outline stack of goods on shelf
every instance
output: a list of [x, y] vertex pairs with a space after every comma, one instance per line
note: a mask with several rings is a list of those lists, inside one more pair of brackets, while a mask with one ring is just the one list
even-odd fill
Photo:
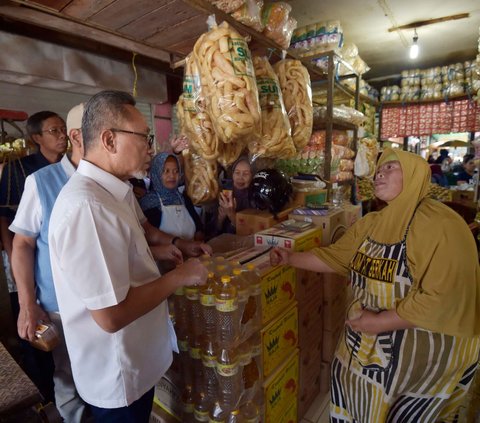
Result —
[[380, 97], [380, 101], [399, 101], [400, 99], [401, 93], [401, 89], [398, 85], [395, 85], [391, 86], [385, 86], [381, 88]]
[[363, 137], [358, 142], [357, 156], [355, 162], [355, 175], [358, 177], [357, 182], [357, 186], [356, 199], [359, 201], [367, 201], [374, 198], [374, 192], [373, 179], [375, 172], [376, 161], [379, 153], [379, 145], [377, 139], [372, 137]]
[[337, 20], [332, 20], [330, 21], [322, 21], [299, 28], [295, 30], [292, 38], [290, 48], [292, 48], [302, 56], [309, 56], [319, 54], [340, 48], [343, 43], [343, 30], [339, 21]]
[[[364, 123], [365, 119], [364, 114], [354, 108], [343, 105], [333, 107], [333, 119], [341, 123], [358, 127]], [[324, 125], [327, 119], [327, 106], [319, 106], [314, 108], [314, 125], [319, 126]]]
[[281, 46], [285, 50], [289, 48], [293, 32], [294, 32], [297, 26], [297, 22], [294, 18], [290, 16], [291, 6], [285, 2], [277, 2], [271, 3], [265, 5], [262, 12], [262, 23], [264, 27], [263, 33], [266, 37], [271, 39]]
[[2, 163], [20, 158], [27, 154], [27, 150], [25, 140], [22, 138], [15, 139], [11, 139], [7, 137], [5, 142], [0, 143], [0, 160]]
[[381, 91], [381, 101], [399, 101], [434, 100], [462, 95], [465, 93], [474, 93], [480, 89], [480, 60], [463, 62], [444, 66], [425, 69], [402, 70], [401, 91], [399, 92], [398, 86], [391, 86], [383, 87]]

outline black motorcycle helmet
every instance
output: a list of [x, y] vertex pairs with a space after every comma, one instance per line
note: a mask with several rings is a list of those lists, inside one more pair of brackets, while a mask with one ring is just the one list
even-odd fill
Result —
[[285, 205], [289, 202], [293, 192], [292, 186], [287, 176], [282, 172], [276, 169], [265, 169], [256, 173], [253, 178], [251, 185], [251, 195], [256, 207], [261, 210], [265, 210], [267, 209], [274, 214], [280, 212]]

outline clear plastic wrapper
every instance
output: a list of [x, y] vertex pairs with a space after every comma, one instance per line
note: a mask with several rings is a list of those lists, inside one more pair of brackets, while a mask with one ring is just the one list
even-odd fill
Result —
[[245, 0], [207, 0], [214, 5], [219, 9], [225, 12], [226, 13], [231, 13], [240, 8], [245, 2]]
[[193, 153], [188, 150], [184, 150], [182, 153], [185, 164], [185, 174], [187, 194], [195, 205], [206, 203], [217, 198], [219, 192], [219, 188], [217, 176], [217, 165], [215, 161], [206, 161], [200, 156]]
[[177, 113], [179, 117], [181, 132], [187, 136], [190, 145], [194, 151], [206, 160], [215, 160], [219, 154], [219, 144], [218, 139], [214, 131], [212, 122], [206, 108], [206, 101], [200, 81], [200, 75], [196, 64], [191, 55], [187, 55], [185, 65], [185, 72], [183, 82], [183, 93], [177, 105]]
[[265, 5], [262, 14], [262, 22], [265, 28], [263, 32], [265, 36], [275, 41], [284, 49], [288, 49], [293, 33], [297, 26], [297, 22], [294, 18], [289, 16], [292, 7], [286, 2], [276, 2]]
[[[359, 126], [365, 122], [366, 118], [364, 114], [350, 107], [342, 105], [340, 106], [335, 106], [333, 109], [333, 117], [336, 119]], [[317, 106], [313, 108], [313, 119], [316, 125], [322, 124], [325, 121], [326, 117], [327, 106]]]
[[225, 22], [199, 37], [193, 51], [195, 60], [199, 68], [202, 87], [208, 99], [207, 108], [219, 141], [226, 143], [245, 143], [260, 133], [261, 120], [257, 89], [251, 55], [245, 39], [236, 31]]
[[296, 60], [287, 59], [276, 63], [274, 67], [276, 73], [279, 79], [286, 111], [289, 118], [290, 124], [292, 131], [292, 139], [298, 152], [309, 142], [312, 133], [313, 115], [313, 109], [311, 85], [310, 77], [308, 71], [302, 63]]
[[262, 120], [262, 135], [260, 140], [249, 144], [250, 152], [257, 156], [276, 158], [286, 158], [293, 157], [296, 153], [295, 145], [291, 136], [291, 129], [290, 122], [286, 113], [279, 81], [277, 76], [268, 61], [267, 57], [254, 57], [254, 64], [260, 103]]
[[238, 21], [245, 25], [254, 29], [259, 32], [262, 32], [264, 29], [264, 25], [262, 21], [262, 9], [264, 4], [263, 0], [248, 0], [238, 9], [231, 15]]
[[[241, 142], [233, 142], [228, 144], [222, 143], [219, 144], [219, 154], [217, 160], [221, 165], [225, 168], [234, 163], [240, 156], [245, 149], [245, 145]], [[258, 140], [258, 137], [253, 138]]]

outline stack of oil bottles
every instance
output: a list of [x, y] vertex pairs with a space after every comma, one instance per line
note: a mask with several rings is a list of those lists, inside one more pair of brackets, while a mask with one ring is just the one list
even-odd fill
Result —
[[248, 423], [256, 423], [261, 421], [263, 406], [261, 382], [262, 349], [260, 332], [261, 322], [261, 279], [253, 265], [242, 266], [237, 262], [229, 262], [223, 257], [211, 258], [203, 255], [202, 260], [209, 270], [208, 280], [205, 285], [186, 287], [177, 290], [173, 296], [173, 317], [179, 348], [180, 369], [184, 383], [182, 397], [183, 422]]

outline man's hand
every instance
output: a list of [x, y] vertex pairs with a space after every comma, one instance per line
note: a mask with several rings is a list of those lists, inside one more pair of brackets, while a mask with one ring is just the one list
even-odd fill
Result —
[[208, 271], [206, 267], [201, 263], [199, 259], [194, 258], [190, 258], [184, 263], [176, 268], [172, 273], [176, 276], [183, 286], [200, 285], [204, 285], [208, 276]]
[[183, 264], [183, 259], [182, 252], [174, 245], [170, 244], [168, 245], [160, 245], [150, 246], [151, 252], [155, 259], [159, 260], [163, 260], [172, 261], [176, 265]]
[[35, 333], [37, 325], [40, 320], [47, 322], [51, 321], [50, 320], [48, 314], [42, 309], [40, 305], [36, 304], [32, 304], [32, 305], [24, 307], [21, 306], [17, 323], [17, 330], [20, 338], [30, 341], [35, 340]]
[[203, 243], [199, 241], [187, 241], [179, 238], [176, 242], [177, 247], [181, 250], [184, 255], [188, 257], [197, 257], [204, 254], [212, 255], [212, 248], [207, 244]]
[[287, 250], [276, 247], [270, 251], [270, 262], [271, 266], [285, 265], [289, 264], [289, 260], [290, 252]]

